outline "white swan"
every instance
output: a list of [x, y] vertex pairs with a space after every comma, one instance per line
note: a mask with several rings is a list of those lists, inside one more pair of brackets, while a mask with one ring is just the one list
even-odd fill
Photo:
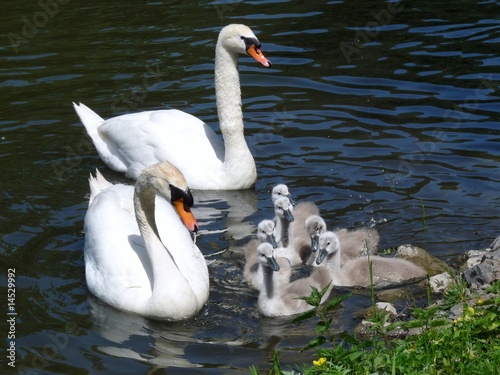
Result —
[[253, 239], [243, 246], [243, 251], [245, 258], [244, 272], [243, 275], [246, 282], [253, 289], [258, 290], [262, 289], [263, 282], [262, 269], [258, 261], [258, 246], [262, 243], [269, 243], [274, 249], [278, 246], [274, 236], [274, 221], [265, 219], [258, 223], [257, 230], [257, 239]]
[[194, 201], [185, 180], [180, 171], [168, 162], [162, 162], [146, 168], [139, 177], [134, 187], [120, 184], [112, 185], [97, 171], [96, 176], [89, 179], [91, 193], [89, 206], [85, 219], [85, 244], [84, 253], [86, 280], [90, 293], [118, 309], [155, 319], [168, 320], [180, 320], [195, 315], [207, 301], [209, 292], [209, 279], [207, 265], [202, 254], [193, 241], [184, 224], [192, 231], [197, 231], [197, 223], [189, 209]]
[[[327, 269], [323, 267], [315, 269], [309, 277], [303, 278], [290, 282], [290, 278], [292, 273], [291, 265], [287, 258], [280, 257], [276, 257], [275, 249], [268, 243], [264, 243], [258, 246], [258, 258], [263, 274], [263, 287], [259, 293], [258, 302], [258, 308], [262, 315], [273, 317], [280, 316], [286, 316], [301, 313], [314, 308], [298, 297], [309, 296], [311, 293], [311, 286], [320, 290], [326, 287], [332, 278]], [[329, 290], [323, 297], [323, 302], [328, 298]]]
[[326, 267], [330, 271], [333, 285], [351, 287], [355, 286], [366, 287], [370, 286], [369, 260], [372, 264], [372, 269], [373, 283], [375, 287], [387, 287], [406, 282], [412, 282], [425, 277], [426, 273], [424, 269], [404, 259], [392, 258], [386, 258], [378, 256], [362, 256], [349, 260], [346, 264], [341, 266], [341, 250], [342, 246], [336, 234], [332, 232], [325, 232], [320, 236], [319, 243], [319, 254], [316, 261], [319, 265], [325, 259]]
[[192, 189], [234, 190], [252, 187], [256, 179], [256, 168], [255, 163], [244, 137], [244, 128], [241, 104], [241, 93], [237, 63], [238, 54], [248, 54], [268, 68], [271, 64], [260, 51], [260, 43], [250, 28], [244, 25], [232, 24], [221, 29], [216, 46], [215, 67], [215, 84], [217, 108], [223, 140], [209, 127], [196, 117], [178, 110], [157, 110], [124, 115], [105, 120], [83, 104], [77, 105], [73, 103], [75, 109], [93, 142], [101, 158], [111, 169], [124, 173], [130, 178], [137, 179], [142, 169], [159, 161], [169, 161], [180, 169]]

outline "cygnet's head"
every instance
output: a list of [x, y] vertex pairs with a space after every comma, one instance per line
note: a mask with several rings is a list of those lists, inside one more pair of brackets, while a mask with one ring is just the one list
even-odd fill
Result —
[[326, 257], [331, 256], [340, 256], [340, 242], [336, 234], [329, 231], [322, 234], [319, 238], [319, 251], [318, 255], [316, 259], [316, 263], [317, 265], [321, 264]]
[[274, 203], [275, 214], [279, 217], [285, 219], [289, 222], [293, 222], [294, 221], [294, 217], [292, 213], [293, 208], [288, 198], [282, 197], [277, 199]]
[[266, 242], [259, 244], [257, 251], [257, 257], [258, 261], [261, 265], [265, 267], [270, 267], [274, 271], [279, 271], [280, 267], [277, 262], [275, 255], [275, 251], [272, 245]]
[[274, 235], [275, 223], [271, 220], [266, 220], [268, 219], [264, 220], [263, 220], [258, 224], [257, 229], [257, 236], [258, 240], [262, 243], [266, 242], [270, 243], [273, 247], [273, 248], [277, 248], [278, 246]]
[[272, 202], [275, 203], [277, 199], [284, 197], [288, 199], [291, 204], [294, 205], [297, 203], [293, 200], [288, 188], [287, 185], [283, 184], [277, 184], [272, 190], [272, 194], [271, 199], [272, 197]]
[[326, 231], [326, 224], [324, 220], [320, 216], [316, 215], [311, 215], [305, 220], [306, 233], [310, 236], [311, 240], [311, 248], [312, 252], [317, 252], [319, 245], [319, 239], [320, 235]]

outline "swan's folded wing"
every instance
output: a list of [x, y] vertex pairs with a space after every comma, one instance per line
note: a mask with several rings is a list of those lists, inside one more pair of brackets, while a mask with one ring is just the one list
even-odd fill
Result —
[[221, 138], [210, 128], [200, 120], [193, 116], [178, 110], [160, 110], [156, 111], [142, 112], [115, 117], [107, 121], [99, 127], [99, 133], [106, 143], [111, 154], [121, 160], [123, 164], [127, 166], [127, 175], [136, 179], [143, 168], [154, 164], [160, 161], [169, 161], [181, 170], [189, 182], [196, 178], [203, 177], [207, 170], [221, 167], [224, 154], [224, 147]]

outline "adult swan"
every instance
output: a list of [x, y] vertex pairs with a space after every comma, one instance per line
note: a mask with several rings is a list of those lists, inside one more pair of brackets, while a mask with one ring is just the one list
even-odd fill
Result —
[[233, 190], [250, 188], [256, 180], [256, 168], [255, 163], [244, 137], [244, 128], [241, 104], [241, 93], [237, 63], [238, 54], [248, 54], [263, 65], [270, 68], [271, 64], [260, 51], [260, 42], [248, 26], [237, 24], [231, 24], [221, 29], [216, 46], [215, 61], [215, 80], [216, 100], [223, 141], [203, 122], [190, 114], [177, 110], [159, 110], [124, 115], [105, 120], [83, 104], [72, 103], [93, 142], [101, 158], [111, 169], [124, 173], [130, 178], [137, 179], [142, 169], [159, 161], [168, 161], [178, 167], [184, 175], [190, 187], [194, 189]]
[[168, 162], [162, 162], [146, 168], [140, 175], [134, 187], [120, 184], [112, 185], [97, 171], [96, 176], [89, 179], [91, 193], [89, 206], [85, 219], [85, 244], [84, 253], [86, 281], [91, 293], [115, 308], [154, 319], [169, 320], [180, 320], [195, 315], [207, 301], [209, 292], [209, 279], [207, 265], [201, 252], [194, 243], [185, 225], [192, 231], [197, 231], [197, 223], [189, 208], [194, 202], [186, 182], [179, 170]]

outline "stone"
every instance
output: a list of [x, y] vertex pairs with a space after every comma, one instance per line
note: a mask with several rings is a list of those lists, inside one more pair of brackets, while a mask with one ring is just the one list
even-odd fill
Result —
[[376, 308], [383, 311], [384, 310], [394, 316], [397, 316], [397, 312], [394, 306], [391, 304], [387, 302], [377, 302], [375, 306], [376, 306]]
[[405, 289], [388, 289], [386, 290], [378, 291], [376, 294], [376, 298], [379, 300], [387, 302], [392, 302], [400, 299], [404, 300], [405, 299], [410, 299], [410, 297]]
[[492, 283], [497, 280], [500, 280], [500, 250], [488, 253], [484, 256], [484, 260], [479, 264], [469, 269], [464, 272], [464, 276], [466, 280], [468, 285], [473, 288], [480, 289], [488, 287]]
[[468, 252], [468, 258], [466, 264], [467, 264], [467, 268], [471, 268], [477, 265], [478, 264], [480, 264], [484, 257], [487, 252], [486, 250], [471, 250], [469, 251]]
[[500, 250], [500, 236], [498, 236], [492, 243], [490, 246], [490, 247], [492, 250], [493, 251]]
[[449, 273], [447, 272], [437, 275], [431, 276], [429, 280], [433, 293], [441, 293], [445, 291], [448, 287], [452, 281], [453, 279]]
[[452, 321], [462, 316], [463, 314], [463, 303], [461, 303], [454, 306], [450, 309], [448, 319], [452, 320]]
[[425, 269], [430, 276], [443, 273], [449, 269], [446, 263], [435, 257], [430, 254], [425, 250], [416, 246], [408, 244], [405, 244], [398, 247], [397, 250], [398, 257], [408, 260], [421, 267]]

